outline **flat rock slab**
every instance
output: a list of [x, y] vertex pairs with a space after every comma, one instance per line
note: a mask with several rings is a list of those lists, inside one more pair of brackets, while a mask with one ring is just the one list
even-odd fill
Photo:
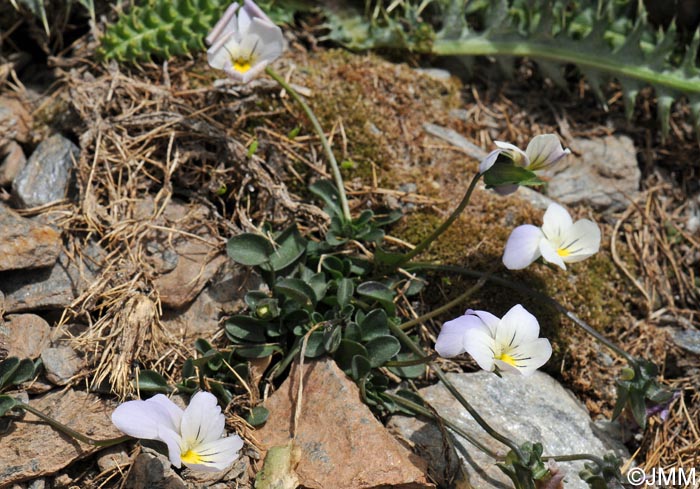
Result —
[[[357, 386], [329, 358], [304, 365], [303, 376], [303, 403], [296, 432], [295, 444], [301, 451], [296, 471], [301, 486], [311, 489], [362, 489], [390, 487], [400, 489], [412, 489], [433, 488], [426, 478], [422, 461], [399, 443], [373, 415], [367, 406], [362, 403]], [[256, 437], [266, 449], [287, 444], [290, 437], [296, 405], [299, 382], [298, 367], [295, 367], [278, 391], [268, 398], [265, 405], [270, 411], [270, 416], [265, 426], [256, 433]]]
[[[611, 445], [597, 437], [592, 430], [592, 422], [587, 411], [573, 396], [551, 377], [538, 371], [531, 377], [505, 376], [501, 378], [487, 372], [447, 374], [449, 379], [479, 413], [492, 427], [519, 444], [529, 441], [543, 443], [545, 454], [558, 455], [585, 453], [601, 456], [611, 450]], [[437, 476], [450, 471], [445, 465], [447, 458], [443, 451], [444, 446], [441, 434], [436, 426], [415, 418], [394, 415], [388, 425], [414, 444], [420, 453], [427, 458], [430, 466]], [[456, 424], [495, 452], [505, 454], [506, 448], [487, 435], [441, 383], [421, 389], [420, 393], [440, 415]], [[455, 436], [462, 449], [459, 455], [462, 465], [469, 477], [469, 482], [475, 489], [512, 488], [512, 482], [502, 473], [493, 460], [461, 437]], [[582, 462], [563, 462], [558, 464], [566, 474], [565, 488], [588, 489], [588, 485], [578, 477], [578, 472], [584, 467]]]
[[39, 357], [44, 349], [49, 347], [51, 339], [51, 329], [48, 323], [42, 317], [32, 314], [20, 314], [7, 316], [5, 323], [0, 323], [0, 348], [7, 350], [7, 356], [13, 356], [21, 359], [26, 358], [35, 359]]
[[[0, 489], [7, 488], [20, 481], [51, 475], [72, 463], [93, 453], [100, 448], [77, 442], [46, 424], [29, 412], [23, 418], [14, 422], [13, 429], [2, 435], [2, 448], [0, 452]], [[112, 425], [110, 419], [113, 407], [94, 395], [78, 391], [69, 390], [64, 392], [51, 393], [31, 401], [30, 405], [53, 417], [73, 429], [97, 439], [114, 438], [122, 435]]]
[[13, 182], [12, 189], [13, 197], [20, 206], [26, 208], [41, 206], [65, 198], [72, 178], [73, 161], [79, 157], [80, 150], [73, 142], [57, 134], [39, 144]]
[[602, 138], [590, 139], [577, 138], [571, 141], [571, 149], [576, 153], [565, 158], [543, 174], [550, 178], [546, 193], [550, 198], [567, 205], [588, 205], [599, 211], [615, 212], [625, 209], [639, 194], [641, 174], [637, 161], [635, 148], [631, 139], [625, 136], [607, 136]]
[[0, 204], [0, 271], [45, 267], [52, 266], [56, 261], [62, 246], [60, 233], [51, 227], [35, 223], [33, 220], [22, 217], [4, 205]]

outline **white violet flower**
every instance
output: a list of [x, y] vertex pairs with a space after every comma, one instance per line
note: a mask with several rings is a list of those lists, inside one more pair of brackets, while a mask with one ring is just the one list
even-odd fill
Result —
[[487, 371], [518, 373], [527, 376], [546, 363], [552, 354], [552, 347], [546, 338], [539, 338], [539, 325], [537, 319], [519, 304], [512, 308], [500, 319], [486, 311], [467, 310], [463, 316], [444, 323], [435, 345], [435, 349], [440, 356], [450, 358], [465, 352], [469, 353], [481, 368]]
[[601, 236], [600, 230], [596, 223], [585, 218], [574, 223], [565, 208], [553, 202], [548, 207], [543, 218], [543, 224], [541, 228], [531, 225], [521, 225], [513, 230], [506, 244], [502, 261], [507, 269], [516, 270], [525, 268], [542, 256], [545, 261], [552, 263], [566, 271], [566, 263], [572, 263], [584, 260], [599, 251]]
[[141, 400], [128, 401], [118, 406], [112, 414], [112, 422], [121, 431], [128, 435], [136, 438], [162, 441], [168, 446], [170, 462], [179, 469], [183, 463], [190, 469], [209, 472], [224, 470], [238, 457], [238, 452], [243, 446], [243, 440], [237, 435], [222, 438], [225, 426], [225, 417], [222, 413], [215, 396], [210, 393], [200, 391], [192, 397], [189, 405], [184, 411], [164, 395], [159, 394], [145, 401]]
[[[512, 144], [500, 141], [494, 142], [498, 148], [490, 152], [480, 163], [479, 170], [481, 174], [486, 173], [495, 163], [501, 153], [506, 156], [516, 165], [522, 167], [527, 170], [534, 172], [544, 169], [553, 165], [570, 153], [570, 149], [563, 149], [558, 137], [554, 134], [545, 134], [536, 136], [530, 141], [525, 151]], [[494, 190], [501, 195], [506, 195], [512, 193], [517, 190], [518, 184], [495, 185]]]
[[265, 13], [251, 0], [246, 0], [240, 9], [238, 3], [232, 3], [206, 38], [207, 44], [211, 46], [207, 51], [208, 62], [211, 67], [225, 71], [227, 75], [233, 79], [245, 84], [258, 75], [271, 62], [281, 55], [284, 49], [284, 39], [281, 29], [273, 23]]

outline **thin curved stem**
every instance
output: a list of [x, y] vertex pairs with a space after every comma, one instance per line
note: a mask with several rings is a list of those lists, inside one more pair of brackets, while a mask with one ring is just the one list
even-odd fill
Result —
[[593, 455], [587, 454], [573, 454], [569, 455], [552, 456], [545, 455], [541, 457], [543, 460], [547, 460], [551, 459], [558, 462], [563, 462], [585, 460], [589, 460], [594, 462], [602, 467], [605, 463], [602, 459]]
[[337, 161], [332, 151], [328, 140], [317, 118], [309, 106], [301, 97], [295, 89], [288, 83], [276, 72], [269, 66], [266, 69], [266, 73], [282, 86], [302, 108], [312, 124], [315, 131], [319, 138], [330, 164], [331, 170], [338, 192], [344, 219], [347, 222], [351, 222], [351, 215], [342, 177]]
[[632, 356], [607, 338], [551, 297], [527, 286], [510, 281], [506, 279], [490, 275], [484, 272], [480, 272], [453, 265], [438, 265], [427, 263], [413, 263], [403, 266], [407, 270], [429, 270], [450, 272], [487, 280], [492, 282], [518, 291], [551, 306], [574, 322], [578, 326], [601, 343], [617, 354], [626, 359], [631, 366], [636, 366], [637, 362]]
[[460, 203], [447, 219], [426, 238], [422, 241], [413, 249], [404, 255], [403, 256], [397, 265], [398, 266], [416, 256], [427, 248], [436, 239], [445, 232], [461, 213], [467, 205], [474, 190], [482, 174], [477, 173], [472, 179], [468, 188]]
[[499, 455], [490, 449], [457, 425], [449, 420], [403, 397], [386, 392], [383, 395], [411, 410], [434, 421], [438, 422], [438, 418], [446, 426], [480, 450], [492, 458], [503, 461], [504, 457]]
[[51, 426], [77, 440], [90, 445], [102, 447], [108, 447], [133, 439], [129, 436], [124, 436], [116, 438], [101, 440], [94, 439], [76, 431], [52, 418], [42, 412], [27, 404], [17, 401], [15, 406], [30, 412], [44, 421]]
[[[518, 446], [514, 442], [491, 427], [479, 414], [449, 380], [442, 370], [432, 362], [428, 364], [448, 390], [469, 413], [478, 424], [493, 438], [507, 446], [517, 454], [520, 459], [522, 459], [522, 454]], [[416, 345], [400, 327], [389, 321], [389, 327], [396, 337], [415, 354], [420, 358], [424, 358], [425, 354], [418, 345]]]

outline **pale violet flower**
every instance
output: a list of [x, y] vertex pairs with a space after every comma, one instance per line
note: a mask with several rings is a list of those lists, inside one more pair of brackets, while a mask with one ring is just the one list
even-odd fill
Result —
[[[480, 163], [479, 172], [483, 174], [492, 168], [501, 153], [509, 158], [514, 164], [532, 172], [544, 169], [553, 165], [570, 153], [570, 149], [563, 149], [558, 137], [554, 134], [536, 135], [529, 143], [525, 151], [512, 144], [500, 141], [495, 141], [497, 149], [490, 152]], [[502, 195], [506, 195], [516, 191], [519, 186], [516, 184], [495, 185], [493, 190]]]
[[513, 230], [506, 244], [502, 261], [507, 269], [516, 270], [525, 268], [542, 256], [545, 261], [552, 263], [566, 271], [566, 263], [572, 263], [584, 260], [599, 251], [601, 236], [600, 230], [596, 223], [587, 219], [583, 219], [574, 223], [565, 208], [553, 202], [548, 207], [543, 218], [543, 224], [541, 228], [531, 225], [521, 225]]
[[520, 305], [512, 307], [501, 319], [486, 311], [467, 310], [463, 316], [444, 323], [435, 345], [435, 349], [440, 356], [450, 358], [465, 352], [469, 353], [481, 368], [487, 371], [518, 373], [527, 376], [546, 363], [552, 354], [552, 347], [546, 338], [539, 338], [539, 325], [537, 319]]
[[198, 392], [192, 397], [189, 405], [184, 411], [164, 395], [159, 394], [147, 400], [138, 400], [125, 402], [116, 408], [112, 415], [112, 422], [121, 431], [130, 436], [141, 439], [156, 440], [163, 442], [167, 445], [170, 462], [179, 469], [183, 463], [192, 470], [207, 471], [218, 471], [226, 469], [238, 456], [238, 452], [243, 446], [243, 440], [237, 435], [222, 438], [225, 426], [225, 417], [222, 413], [215, 396], [207, 392]]
[[271, 62], [281, 55], [284, 49], [284, 39], [281, 29], [273, 23], [265, 13], [251, 0], [246, 0], [240, 9], [237, 3], [230, 5], [224, 14], [206, 38], [207, 44], [211, 46], [207, 51], [208, 62], [211, 67], [222, 70], [230, 77], [245, 84], [258, 75]]

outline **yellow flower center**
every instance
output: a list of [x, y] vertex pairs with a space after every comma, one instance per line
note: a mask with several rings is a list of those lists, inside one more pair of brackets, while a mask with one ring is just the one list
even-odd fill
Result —
[[200, 464], [203, 460], [201, 456], [194, 450], [188, 449], [187, 451], [181, 454], [181, 460], [186, 463], [193, 464]]
[[508, 354], [506, 353], [500, 353], [502, 354], [498, 357], [496, 359], [504, 362], [514, 367], [516, 367], [516, 363], [514, 358]]
[[240, 59], [236, 59], [232, 60], [233, 69], [241, 73], [245, 73], [251, 69], [251, 61], [252, 60], [248, 59], [238, 58]]
[[570, 252], [565, 248], [561, 248], [557, 249], [557, 254], [561, 257], [566, 257], [570, 255]]

